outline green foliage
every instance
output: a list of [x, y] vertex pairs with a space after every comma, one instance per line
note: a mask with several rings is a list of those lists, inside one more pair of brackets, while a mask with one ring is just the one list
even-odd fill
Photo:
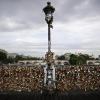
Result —
[[[82, 65], [86, 64], [86, 61], [88, 60], [92, 60], [96, 59], [92, 57], [87, 54], [84, 54], [81, 53], [77, 54], [71, 54], [69, 58], [70, 58], [69, 61], [70, 64], [73, 65]], [[59, 55], [61, 56], [57, 56], [57, 60], [66, 60], [65, 55]]]
[[77, 58], [77, 64], [80, 65], [86, 64], [86, 60], [87, 60], [84, 55], [79, 55]]
[[6, 63], [7, 58], [7, 54], [1, 51], [0, 52], [0, 62], [2, 63]]
[[65, 60], [65, 56], [63, 55], [59, 56], [58, 55], [58, 60]]
[[11, 57], [8, 57], [7, 59], [7, 63], [14, 63], [15, 61], [15, 59]]
[[78, 56], [74, 54], [71, 54], [70, 57], [69, 63], [72, 65], [77, 65]]
[[93, 59], [95, 58], [90, 58], [90, 56], [86, 54], [78, 54], [80, 55], [71, 54], [70, 57], [69, 63], [72, 65], [81, 65], [86, 64], [86, 61], [89, 60]]
[[7, 57], [7, 53], [0, 51], [0, 63], [6, 64], [9, 63], [15, 63], [16, 61], [16, 63], [20, 60], [41, 60], [41, 58], [37, 57], [26, 56], [22, 55], [17, 55], [15, 58], [11, 57]]

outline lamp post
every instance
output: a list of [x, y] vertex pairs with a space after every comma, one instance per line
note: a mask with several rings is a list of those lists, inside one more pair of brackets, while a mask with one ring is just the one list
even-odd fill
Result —
[[48, 25], [48, 51], [46, 55], [46, 57], [45, 57], [47, 62], [50, 63], [52, 62], [53, 54], [51, 51], [51, 34], [50, 29], [54, 27], [52, 26], [53, 18], [53, 14], [55, 10], [55, 9], [52, 5], [51, 7], [51, 2], [47, 2], [47, 6], [44, 8], [43, 9], [43, 10], [45, 14], [45, 18], [46, 22]]
[[51, 52], [51, 34], [50, 29], [53, 28], [52, 24], [53, 20], [53, 14], [55, 10], [55, 9], [52, 5], [51, 7], [51, 2], [47, 2], [47, 6], [43, 8], [43, 10], [45, 14], [45, 20], [48, 25], [48, 51], [45, 56], [45, 58], [47, 62], [46, 75], [45, 74], [46, 79], [46, 83], [50, 88], [53, 84], [53, 80], [54, 82], [53, 78], [54, 74], [53, 76], [54, 68], [52, 67], [55, 67], [51, 64], [54, 62], [53, 57], [53, 52]]
[[47, 6], [44, 8], [43, 9], [43, 10], [45, 14], [45, 19], [48, 25], [48, 52], [52, 51], [51, 50], [51, 35], [50, 28], [54, 27], [52, 26], [53, 18], [53, 14], [55, 10], [55, 9], [52, 5], [51, 7], [51, 2], [47, 2]]

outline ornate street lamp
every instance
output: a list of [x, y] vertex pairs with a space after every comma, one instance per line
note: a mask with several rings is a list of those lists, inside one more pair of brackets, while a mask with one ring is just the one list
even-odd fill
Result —
[[44, 8], [43, 9], [43, 10], [45, 14], [45, 18], [46, 22], [48, 25], [48, 51], [45, 56], [46, 62], [47, 60], [46, 72], [45, 76], [46, 78], [46, 82], [45, 82], [48, 87], [49, 88], [53, 88], [54, 86], [54, 80], [55, 82], [54, 77], [55, 76], [54, 73], [55, 69], [53, 63], [54, 62], [53, 57], [53, 52], [51, 52], [51, 34], [50, 29], [54, 27], [52, 26], [53, 18], [53, 14], [55, 10], [55, 9], [52, 5], [51, 7], [51, 2], [47, 2], [47, 6]]
[[53, 28], [52, 24], [53, 20], [53, 14], [55, 10], [55, 9], [52, 5], [51, 7], [51, 2], [47, 2], [47, 6], [44, 8], [43, 9], [43, 10], [45, 14], [45, 19], [48, 25], [48, 51], [45, 58], [46, 58], [46, 59], [48, 63], [52, 62], [53, 57], [53, 53], [51, 51], [51, 35], [50, 28]]

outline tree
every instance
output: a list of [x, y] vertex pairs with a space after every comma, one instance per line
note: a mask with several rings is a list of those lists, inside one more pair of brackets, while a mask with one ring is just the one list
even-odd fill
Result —
[[7, 59], [7, 53], [0, 51], [0, 62], [2, 63], [6, 63]]
[[15, 59], [15, 62], [18, 62], [19, 60], [23, 60], [23, 56], [21, 55], [17, 55]]
[[15, 59], [16, 58], [8, 57], [7, 59], [7, 63], [14, 63]]
[[69, 63], [72, 65], [81, 65], [86, 64], [86, 61], [91, 59], [89, 55], [87, 54], [82, 54], [80, 53], [79, 55], [71, 54], [70, 57]]
[[78, 56], [74, 54], [71, 54], [70, 56], [69, 63], [72, 65], [76, 65], [77, 63]]
[[57, 60], [58, 59], [59, 60], [65, 60], [65, 56], [64, 55], [58, 56]]
[[81, 56], [80, 54], [77, 58], [77, 65], [81, 65], [86, 64], [87, 59], [86, 58], [83, 54]]

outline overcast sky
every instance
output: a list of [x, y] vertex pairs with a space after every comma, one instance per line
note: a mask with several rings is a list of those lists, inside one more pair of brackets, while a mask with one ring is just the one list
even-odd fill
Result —
[[[54, 14], [54, 20], [53, 25], [54, 27], [52, 31], [52, 51], [53, 51], [57, 54], [62, 54], [66, 52], [74, 52], [72, 53], [79, 52], [87, 53], [91, 54], [98, 55], [100, 54], [100, 0], [49, 0], [55, 8], [56, 10]], [[24, 54], [26, 55], [43, 56], [47, 50], [47, 25], [44, 19], [44, 14], [42, 10], [46, 5], [47, 0], [0, 0], [0, 48], [3, 49], [7, 50], [9, 52]]]

